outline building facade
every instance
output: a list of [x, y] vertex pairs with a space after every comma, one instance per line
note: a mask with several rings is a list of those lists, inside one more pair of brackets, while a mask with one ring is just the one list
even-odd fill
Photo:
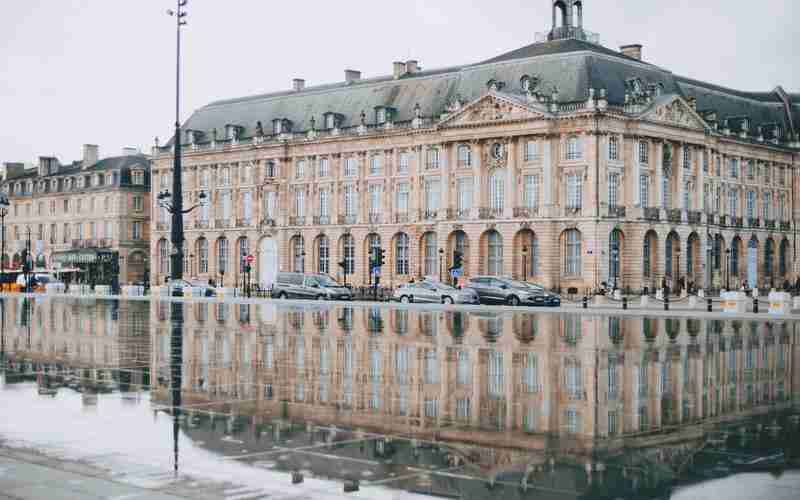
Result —
[[[773, 92], [742, 92], [682, 77], [642, 60], [641, 45], [624, 46], [619, 53], [597, 44], [597, 37], [583, 28], [583, 5], [553, 2], [553, 29], [535, 43], [477, 64], [425, 71], [414, 60], [392, 63], [392, 75], [368, 79], [352, 69], [345, 72], [345, 82], [311, 87], [296, 78], [290, 91], [215, 102], [196, 111], [182, 127], [185, 203], [194, 203], [202, 191], [210, 195], [211, 203], [187, 217], [186, 274], [231, 285], [241, 283], [244, 256], [254, 255], [254, 281], [267, 288], [278, 271], [324, 272], [358, 285], [370, 283], [370, 249], [384, 248], [388, 261], [381, 271], [383, 285], [396, 285], [417, 277], [446, 275], [457, 251], [465, 257], [461, 276], [511, 275], [563, 290], [596, 288], [604, 281], [632, 291], [682, 281], [704, 288], [779, 285], [797, 275], [795, 230], [800, 108], [800, 96], [777, 87]], [[169, 215], [161, 209], [151, 243], [153, 282], [169, 275]], [[171, 143], [153, 149], [156, 186], [171, 187]]]
[[66, 271], [65, 278], [84, 283], [112, 284], [115, 279], [121, 284], [143, 281], [147, 276], [150, 227], [150, 159], [134, 150], [126, 150], [122, 156], [99, 159], [97, 145], [84, 145], [82, 160], [64, 165], [56, 158], [42, 156], [36, 166], [28, 168], [21, 164], [7, 164], [1, 187], [9, 202], [8, 213], [5, 219], [5, 270], [20, 270], [24, 253], [29, 248], [34, 267], [39, 270]]

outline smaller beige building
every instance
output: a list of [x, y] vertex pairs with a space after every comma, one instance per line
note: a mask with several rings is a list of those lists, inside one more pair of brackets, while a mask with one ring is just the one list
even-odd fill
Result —
[[4, 270], [21, 269], [24, 252], [30, 240], [30, 253], [38, 270], [81, 270], [66, 275], [68, 279], [89, 283], [112, 283], [115, 276], [123, 284], [146, 280], [148, 262], [150, 208], [150, 159], [133, 149], [124, 149], [122, 155], [100, 159], [98, 147], [94, 145], [83, 145], [83, 159], [64, 165], [55, 157], [40, 157], [37, 165], [29, 166], [19, 163], [4, 164], [1, 188], [9, 203], [5, 224]]

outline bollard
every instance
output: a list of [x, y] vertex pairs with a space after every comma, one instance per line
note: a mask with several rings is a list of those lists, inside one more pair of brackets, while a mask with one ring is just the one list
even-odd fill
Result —
[[707, 300], [707, 312], [712, 312], [712, 307], [713, 305], [712, 298], [709, 297]]
[[627, 297], [623, 297], [622, 302], [622, 306], [623, 310], [627, 310], [628, 308], [628, 301]]
[[664, 299], [664, 309], [665, 311], [669, 311], [669, 296], [665, 296]]
[[587, 309], [588, 307], [588, 297], [586, 296], [584, 296], [582, 300], [582, 305], [584, 309]]
[[753, 300], [753, 312], [754, 314], [758, 314], [759, 312], [759, 306], [757, 297], [754, 297]]

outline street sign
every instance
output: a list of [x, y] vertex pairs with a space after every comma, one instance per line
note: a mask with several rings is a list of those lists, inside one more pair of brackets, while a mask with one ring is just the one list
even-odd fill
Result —
[[246, 260], [248, 264], [252, 264], [254, 262], [255, 258], [253, 255], [247, 255]]
[[454, 278], [460, 278], [463, 272], [463, 268], [457, 268], [451, 270], [451, 276]]
[[381, 268], [379, 267], [373, 267], [372, 272], [372, 276], [377, 277], [381, 276]]

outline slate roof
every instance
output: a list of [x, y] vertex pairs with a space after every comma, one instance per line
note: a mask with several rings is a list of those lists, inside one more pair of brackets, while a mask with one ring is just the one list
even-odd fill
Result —
[[256, 123], [261, 120], [266, 134], [271, 134], [272, 119], [291, 119], [294, 132], [309, 130], [312, 116], [320, 129], [324, 112], [334, 112], [343, 115], [342, 127], [358, 126], [362, 110], [366, 113], [368, 125], [375, 122], [374, 108], [380, 105], [397, 109], [395, 120], [401, 122], [414, 119], [414, 106], [419, 103], [423, 117], [440, 116], [454, 99], [459, 98], [468, 102], [478, 98], [486, 91], [488, 82], [493, 79], [504, 83], [503, 91], [521, 94], [520, 81], [525, 74], [539, 79], [536, 90], [547, 96], [557, 87], [559, 103], [585, 101], [590, 87], [597, 89], [606, 88], [610, 104], [622, 105], [625, 100], [625, 80], [638, 77], [646, 84], [661, 84], [664, 93], [696, 97], [698, 110], [715, 109], [720, 123], [727, 117], [750, 116], [753, 131], [758, 124], [779, 123], [785, 132], [790, 130], [783, 103], [775, 92], [743, 92], [675, 75], [670, 71], [589, 42], [573, 39], [565, 39], [532, 44], [475, 64], [425, 71], [395, 79], [389, 76], [309, 87], [301, 91], [286, 91], [213, 102], [195, 111], [182, 128], [203, 132], [208, 141], [216, 128], [219, 138], [224, 137], [224, 126], [231, 124], [243, 127], [243, 137], [256, 136]]
[[[141, 155], [131, 155], [112, 157], [102, 159], [93, 165], [85, 169], [81, 169], [81, 161], [76, 161], [69, 164], [60, 165], [57, 173], [41, 176], [41, 178], [45, 178], [66, 176], [91, 172], [128, 169], [137, 166], [141, 167], [148, 171], [150, 167], [150, 161], [148, 157], [140, 154]], [[19, 170], [20, 169], [8, 170], [6, 180], [15, 180], [33, 178], [39, 178], [38, 168]]]

